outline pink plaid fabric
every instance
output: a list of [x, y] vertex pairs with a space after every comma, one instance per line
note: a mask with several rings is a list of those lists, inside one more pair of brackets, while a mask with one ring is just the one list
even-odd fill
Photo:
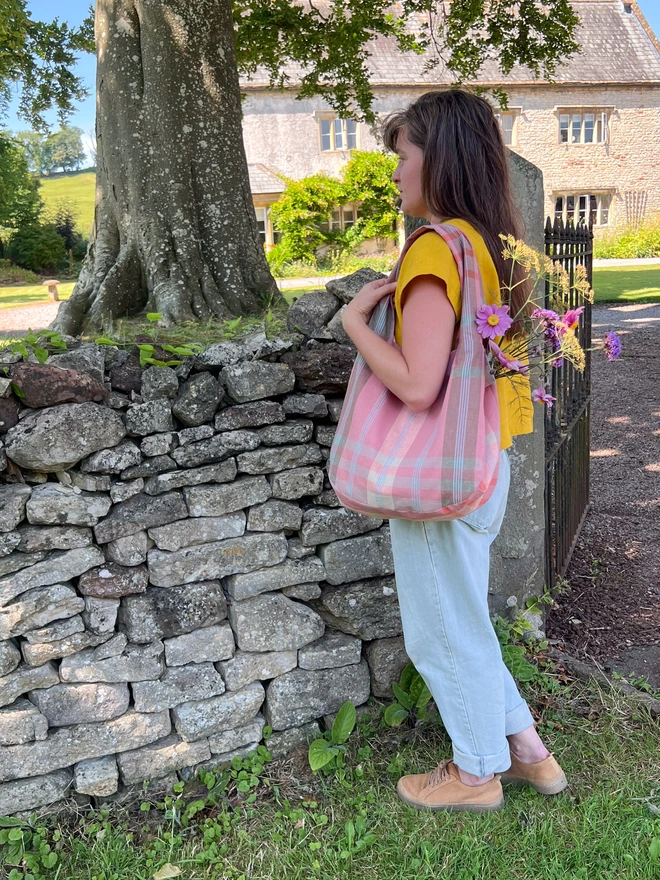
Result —
[[[462, 311], [457, 346], [451, 353], [446, 378], [436, 400], [429, 409], [415, 414], [375, 376], [359, 353], [355, 361], [328, 462], [328, 476], [343, 507], [379, 517], [394, 517], [417, 520], [439, 520], [460, 518], [479, 508], [491, 496], [498, 478], [500, 445], [499, 410], [496, 386], [487, 364], [485, 346], [476, 328], [476, 311], [484, 302], [484, 290], [479, 267], [470, 241], [459, 228], [444, 224], [422, 227], [408, 238], [398, 263], [389, 280], [395, 280], [406, 251], [416, 238], [432, 231], [443, 237], [457, 262], [462, 294]], [[368, 325], [391, 345], [400, 350], [394, 339], [395, 312], [391, 295], [377, 303]]]

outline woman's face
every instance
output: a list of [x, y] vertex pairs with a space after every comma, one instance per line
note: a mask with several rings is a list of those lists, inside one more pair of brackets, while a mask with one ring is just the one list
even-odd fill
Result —
[[401, 209], [404, 213], [414, 217], [423, 217], [428, 219], [429, 209], [425, 202], [422, 191], [423, 150], [409, 140], [405, 127], [398, 134], [396, 151], [399, 161], [393, 174], [392, 179], [399, 189], [401, 201]]

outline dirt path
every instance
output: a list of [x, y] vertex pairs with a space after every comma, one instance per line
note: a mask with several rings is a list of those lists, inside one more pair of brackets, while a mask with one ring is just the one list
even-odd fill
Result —
[[598, 353], [594, 353], [591, 440], [591, 507], [567, 574], [572, 591], [557, 598], [558, 607], [549, 614], [547, 625], [549, 638], [563, 640], [566, 652], [576, 657], [596, 661], [608, 668], [647, 676], [654, 687], [660, 688], [660, 305], [597, 306], [594, 310], [594, 340], [613, 328], [622, 334], [623, 356], [613, 365]]
[[47, 302], [23, 306], [19, 306], [0, 310], [0, 337], [17, 336], [25, 333], [30, 329], [45, 329], [54, 319], [60, 303]]

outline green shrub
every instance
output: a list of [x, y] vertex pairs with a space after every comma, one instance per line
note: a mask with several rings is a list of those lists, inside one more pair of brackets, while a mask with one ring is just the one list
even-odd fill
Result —
[[645, 223], [637, 229], [631, 228], [616, 229], [604, 236], [594, 241], [594, 257], [601, 259], [624, 259], [660, 257], [660, 216], [656, 216]]
[[15, 265], [9, 259], [0, 259], [0, 285], [12, 285], [17, 283], [38, 284], [40, 281], [39, 277], [33, 272]]
[[64, 240], [52, 226], [35, 223], [19, 229], [12, 238], [7, 250], [9, 258], [15, 263], [24, 268], [37, 272], [55, 272], [66, 264], [66, 256]]

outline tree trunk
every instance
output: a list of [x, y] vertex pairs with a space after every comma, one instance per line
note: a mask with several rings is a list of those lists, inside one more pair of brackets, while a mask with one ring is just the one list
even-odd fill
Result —
[[53, 326], [62, 332], [76, 334], [86, 316], [101, 327], [109, 319], [135, 314], [144, 308], [162, 313], [164, 324], [214, 317], [223, 318], [254, 312], [280, 293], [269, 271], [256, 225], [242, 135], [242, 109], [235, 53], [232, 0], [96, 0], [97, 77], [97, 193], [94, 231], [80, 277], [69, 302], [63, 303]]

